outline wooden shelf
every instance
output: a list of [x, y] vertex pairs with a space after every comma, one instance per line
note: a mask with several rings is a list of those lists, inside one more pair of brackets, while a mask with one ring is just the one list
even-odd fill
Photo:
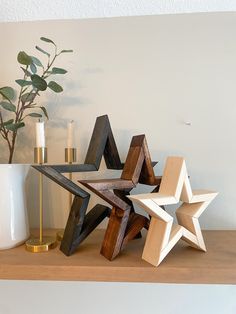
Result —
[[[157, 269], [141, 259], [144, 239], [133, 240], [128, 245], [121, 255], [111, 262], [105, 259], [99, 252], [104, 232], [103, 230], [95, 230], [80, 247], [77, 253], [69, 257], [64, 256], [58, 248], [46, 253], [41, 253], [35, 254], [27, 252], [23, 246], [18, 247], [10, 250], [0, 251], [0, 279], [45, 280], [99, 281], [122, 282], [148, 282], [171, 283], [208, 284], [236, 284], [236, 231], [205, 231], [204, 233], [207, 249], [207, 253], [202, 253], [187, 246], [184, 242], [180, 241]], [[56, 233], [52, 229], [49, 234]]]

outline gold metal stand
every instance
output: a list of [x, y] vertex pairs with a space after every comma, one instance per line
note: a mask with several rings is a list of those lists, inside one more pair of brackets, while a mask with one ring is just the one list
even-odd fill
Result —
[[[39, 239], [37, 238], [31, 238], [25, 243], [26, 245], [26, 250], [30, 252], [36, 253], [41, 252], [45, 252], [56, 247], [57, 243], [55, 238], [51, 237], [43, 236], [43, 176], [41, 172], [39, 174], [39, 216], [40, 224], [39, 235]], [[38, 147], [34, 148], [34, 162], [39, 164], [41, 165], [47, 162], [47, 148], [45, 147]]]
[[[65, 148], [65, 162], [69, 163], [67, 164], [73, 164], [71, 163], [76, 162], [76, 148]], [[60, 241], [62, 240], [64, 234], [64, 230], [61, 230], [57, 232], [57, 240]], [[68, 203], [69, 207], [69, 211], [70, 211], [72, 204], [73, 196], [70, 192], [69, 195], [69, 201]], [[69, 179], [72, 180], [72, 174], [70, 171], [69, 175]]]

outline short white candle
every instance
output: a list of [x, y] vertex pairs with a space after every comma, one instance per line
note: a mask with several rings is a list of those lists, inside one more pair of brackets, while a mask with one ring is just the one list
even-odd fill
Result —
[[44, 122], [36, 122], [36, 147], [45, 147], [45, 137], [44, 126]]
[[74, 148], [74, 122], [73, 120], [69, 122], [67, 126], [67, 148]]

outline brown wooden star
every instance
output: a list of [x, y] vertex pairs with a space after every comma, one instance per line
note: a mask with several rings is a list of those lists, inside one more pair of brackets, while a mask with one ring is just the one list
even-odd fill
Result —
[[149, 220], [145, 217], [134, 212], [133, 204], [126, 197], [137, 184], [138, 182], [146, 184], [158, 186], [160, 183], [161, 178], [155, 176], [152, 163], [146, 140], [145, 135], [133, 136], [124, 167], [120, 178], [112, 179], [88, 180], [78, 181], [85, 186], [111, 205], [112, 209], [102, 246], [100, 253], [110, 260], [114, 259], [119, 253], [122, 247], [130, 240], [137, 236], [137, 235], [143, 227], [148, 229]]

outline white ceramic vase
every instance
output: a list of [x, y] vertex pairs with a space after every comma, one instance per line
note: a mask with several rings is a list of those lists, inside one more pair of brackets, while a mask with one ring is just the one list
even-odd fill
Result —
[[20, 164], [0, 164], [0, 250], [12, 248], [21, 244], [29, 237], [29, 232], [28, 215], [26, 206], [25, 191], [25, 180], [29, 170], [30, 165]]

